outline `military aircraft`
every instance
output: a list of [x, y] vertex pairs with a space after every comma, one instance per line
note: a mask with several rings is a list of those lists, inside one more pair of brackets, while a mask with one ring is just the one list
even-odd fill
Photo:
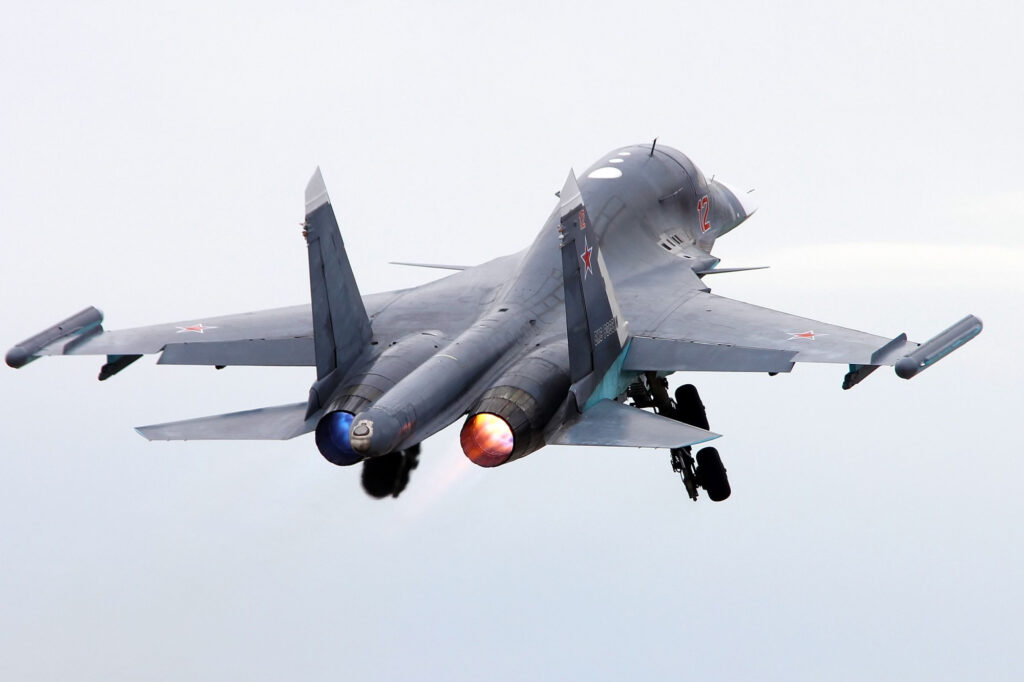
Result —
[[756, 210], [750, 196], [704, 175], [686, 155], [655, 143], [627, 146], [604, 155], [578, 178], [570, 171], [552, 213], [529, 248], [476, 266], [414, 264], [457, 271], [420, 287], [363, 296], [359, 292], [320, 169], [306, 186], [303, 231], [307, 244], [312, 304], [116, 331], [102, 329], [103, 314], [92, 306], [11, 348], [5, 359], [15, 369], [43, 355], [106, 355], [98, 379], [106, 380], [146, 354], [159, 354], [159, 364], [184, 365], [314, 366], [317, 374], [306, 401], [137, 428], [148, 440], [287, 439], [314, 431], [318, 449], [329, 462], [346, 467], [363, 461], [363, 488], [374, 497], [399, 496], [417, 463], [422, 441], [465, 416], [459, 440], [467, 457], [481, 467], [495, 467], [522, 458], [548, 444], [664, 448], [692, 500], [701, 488], [716, 502], [732, 492], [718, 450], [706, 446], [693, 455], [691, 447], [715, 439], [696, 388], [685, 384], [670, 397], [666, 377], [673, 372], [790, 372], [797, 362], [848, 364], [842, 386], [848, 390], [884, 364], [908, 380], [980, 333], [982, 321], [969, 315], [923, 344], [848, 329], [713, 295], [705, 281], [709, 276], [751, 268], [722, 268], [711, 252], [716, 240], [744, 222]]

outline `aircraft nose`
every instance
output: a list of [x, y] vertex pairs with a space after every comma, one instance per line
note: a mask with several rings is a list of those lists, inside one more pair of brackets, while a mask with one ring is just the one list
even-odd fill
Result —
[[746, 217], [753, 215], [758, 210], [758, 203], [754, 194], [754, 190], [742, 191], [735, 188], [731, 185], [719, 179], [712, 180], [726, 189], [737, 199]]
[[401, 428], [397, 420], [388, 413], [373, 408], [357, 415], [353, 419], [349, 435], [349, 439], [353, 450], [362, 455], [370, 457], [387, 454], [393, 451], [399, 440], [401, 432]]

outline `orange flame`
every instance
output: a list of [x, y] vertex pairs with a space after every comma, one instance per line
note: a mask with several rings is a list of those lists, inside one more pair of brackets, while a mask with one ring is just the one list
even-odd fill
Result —
[[482, 467], [493, 467], [504, 463], [512, 453], [514, 446], [514, 439], [512, 431], [507, 422], [499, 416], [488, 413], [481, 413], [472, 416], [467, 420], [460, 434], [460, 441], [464, 452], [471, 461]]

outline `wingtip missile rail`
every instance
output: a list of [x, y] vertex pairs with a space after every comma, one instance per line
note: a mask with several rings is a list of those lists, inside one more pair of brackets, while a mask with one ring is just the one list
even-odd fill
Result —
[[102, 331], [103, 313], [97, 308], [90, 306], [41, 332], [17, 344], [8, 351], [5, 358], [6, 363], [13, 368], [20, 368], [39, 357], [39, 352], [51, 345], [64, 339], [70, 339], [69, 343], [74, 343]]
[[895, 371], [898, 376], [905, 379], [910, 379], [919, 373], [972, 339], [982, 331], [983, 325], [981, 320], [973, 315], [968, 315], [896, 362]]

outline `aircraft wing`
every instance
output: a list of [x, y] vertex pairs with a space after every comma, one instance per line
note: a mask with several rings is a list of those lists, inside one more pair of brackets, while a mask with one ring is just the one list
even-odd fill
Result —
[[[17, 369], [42, 356], [67, 355], [91, 355], [108, 356], [99, 378], [107, 379], [144, 355], [159, 354], [158, 364], [233, 366], [316, 366], [312, 309], [309, 304], [230, 315], [200, 317], [148, 326], [110, 331], [103, 328], [103, 313], [94, 307], [86, 308], [12, 347], [6, 355], [7, 364]], [[506, 278], [517, 256], [498, 259], [417, 288], [370, 294], [362, 297], [367, 313], [374, 321], [374, 332], [387, 340], [428, 329], [454, 334], [471, 325], [481, 306], [492, 298], [495, 286]]]
[[[791, 362], [811, 362], [857, 364], [867, 364], [878, 350], [890, 343], [892, 339], [821, 322], [695, 290], [680, 301], [656, 323], [631, 330], [634, 336], [676, 340], [712, 346], [730, 346], [771, 352], [756, 354], [758, 358], [787, 359]], [[918, 346], [904, 340], [890, 349], [896, 358]], [[654, 348], [649, 344], [640, 344], [645, 348]]]
[[125, 363], [117, 371], [142, 355], [160, 353], [160, 364], [228, 365], [315, 365], [310, 306], [296, 306], [234, 315], [197, 318], [157, 325], [106, 332], [102, 327], [103, 315], [97, 308], [88, 308], [15, 346], [7, 354], [8, 365], [19, 367], [41, 356], [56, 355], [107, 355], [109, 362]]
[[843, 387], [849, 389], [881, 365], [896, 365], [899, 376], [909, 378], [972, 338], [981, 331], [981, 321], [970, 315], [923, 345], [908, 340], [904, 333], [891, 339], [781, 312], [711, 294], [703, 290], [692, 290], [654, 318], [631, 320], [633, 335], [623, 369], [647, 371], [724, 371], [789, 372], [796, 362], [838, 363], [851, 365]]

